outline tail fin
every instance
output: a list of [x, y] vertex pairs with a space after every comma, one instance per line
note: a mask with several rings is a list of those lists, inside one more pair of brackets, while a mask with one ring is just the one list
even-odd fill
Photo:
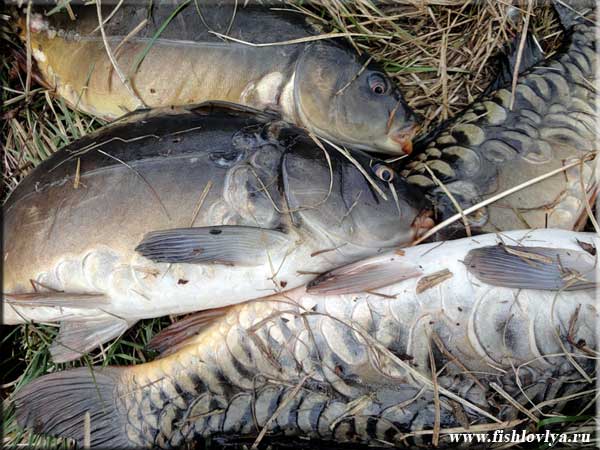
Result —
[[555, 9], [564, 28], [568, 29], [574, 25], [579, 20], [583, 17], [590, 11], [596, 8], [596, 0], [552, 0]]
[[126, 418], [122, 417], [116, 405], [116, 387], [123, 369], [114, 367], [104, 368], [94, 368], [82, 367], [44, 376], [33, 381], [17, 392], [15, 398], [17, 421], [20, 426], [31, 429], [35, 433], [72, 438], [76, 440], [79, 446], [83, 446], [87, 433], [85, 429], [86, 413], [90, 415], [89, 439], [92, 447], [115, 448], [132, 447], [126, 436], [125, 429]]
[[[514, 71], [516, 64], [521, 35], [517, 36], [498, 57], [499, 74], [496, 78], [487, 88], [485, 92], [487, 94], [504, 87], [509, 86], [512, 82]], [[519, 75], [528, 70], [544, 59], [544, 56], [533, 35], [528, 33], [525, 39], [525, 44], [521, 56], [518, 72]]]

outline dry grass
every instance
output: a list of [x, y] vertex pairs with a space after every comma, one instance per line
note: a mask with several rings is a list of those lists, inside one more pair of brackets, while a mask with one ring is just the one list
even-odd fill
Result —
[[[377, 7], [367, 0], [358, 0], [350, 2], [339, 0], [324, 0], [320, 3], [326, 13], [323, 17], [328, 24], [343, 32], [386, 36], [386, 40], [375, 37], [355, 38], [353, 43], [357, 50], [372, 55], [397, 82], [411, 106], [425, 117], [428, 123], [437, 124], [460, 111], [472, 102], [483, 92], [495, 75], [496, 67], [493, 60], [506, 43], [512, 42], [521, 24], [515, 28], [509, 16], [519, 12], [518, 8], [510, 6], [510, 1], [490, 1], [468, 2], [461, 0], [404, 0], [380, 2]], [[531, 27], [543, 48], [553, 51], [561, 40], [561, 30], [553, 9], [547, 2], [539, 2], [534, 11]]]
[[[301, 9], [310, 14], [330, 32], [357, 34], [362, 36], [352, 38], [352, 43], [358, 51], [372, 55], [401, 87], [408, 102], [433, 127], [464, 108], [482, 93], [495, 75], [494, 57], [504, 45], [514, 39], [517, 29], [508, 18], [515, 11], [508, 0], [468, 3], [462, 0], [388, 0], [383, 2], [322, 0]], [[9, 11], [3, 11], [0, 18], [2, 106], [0, 130], [3, 154], [2, 200], [29, 171], [59, 148], [101, 126], [101, 121], [71, 109], [36, 82], [36, 77], [18, 64], [13, 54], [14, 49], [26, 55], [25, 47], [11, 31]], [[48, 346], [56, 331], [53, 327], [28, 325], [4, 330], [0, 343], [5, 358], [0, 367], [3, 402], [7, 400], [15, 389], [45, 372], [58, 369], [50, 360]], [[108, 348], [93, 354], [88, 361], [76, 363], [117, 364], [141, 363], [154, 356], [145, 349], [153, 334], [170, 322], [161, 318], [141, 323]], [[553, 51], [561, 39], [561, 30], [551, 6], [536, 5], [529, 25], [544, 48]], [[61, 440], [40, 438], [18, 431], [9, 405], [4, 404], [4, 445], [31, 444], [56, 447], [68, 445]], [[60, 369], [74, 364], [61, 364]]]

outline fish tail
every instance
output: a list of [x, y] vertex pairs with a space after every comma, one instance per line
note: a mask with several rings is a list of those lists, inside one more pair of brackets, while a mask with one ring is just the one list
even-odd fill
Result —
[[116, 367], [98, 368], [83, 367], [43, 376], [31, 382], [17, 392], [14, 400], [18, 425], [38, 433], [75, 439], [80, 447], [88, 444], [93, 447], [112, 448], [123, 448], [133, 446], [126, 437], [124, 425], [126, 419], [122, 415], [118, 407], [117, 389], [125, 369]]
[[571, 28], [574, 24], [578, 22], [582, 16], [591, 10], [595, 10], [596, 2], [595, 0], [551, 0], [562, 24], [565, 29]]

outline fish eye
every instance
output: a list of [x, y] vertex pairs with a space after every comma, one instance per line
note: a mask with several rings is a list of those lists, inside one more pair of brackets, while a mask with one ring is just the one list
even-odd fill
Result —
[[383, 95], [387, 93], [389, 87], [388, 83], [386, 79], [382, 74], [378, 73], [370, 73], [367, 79], [369, 87], [372, 92], [377, 95]]
[[394, 179], [395, 175], [395, 174], [394, 170], [387, 166], [383, 164], [377, 164], [373, 166], [373, 168], [374, 172], [378, 178], [385, 182], [390, 182]]

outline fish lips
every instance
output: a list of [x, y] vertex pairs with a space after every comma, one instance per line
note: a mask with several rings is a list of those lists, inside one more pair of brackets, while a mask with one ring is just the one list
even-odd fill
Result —
[[388, 133], [389, 140], [393, 143], [395, 143], [397, 147], [400, 151], [398, 153], [406, 155], [410, 155], [413, 150], [413, 142], [421, 128], [420, 125], [415, 123], [408, 126], [403, 127], [392, 130]]

